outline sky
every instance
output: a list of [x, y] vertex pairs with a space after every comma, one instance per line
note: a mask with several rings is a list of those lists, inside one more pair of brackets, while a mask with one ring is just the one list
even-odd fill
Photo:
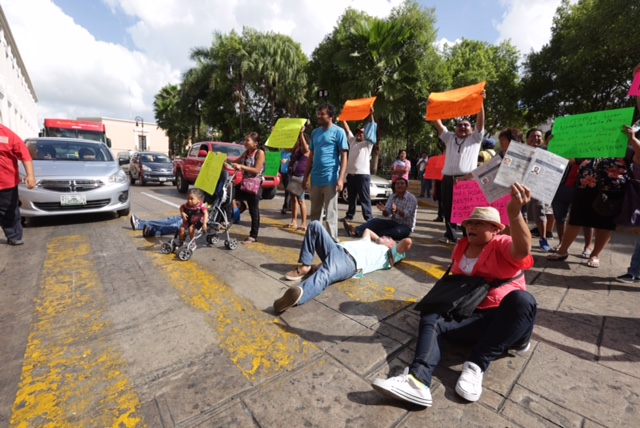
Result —
[[[372, 16], [386, 17], [402, 0], [269, 0], [127, 0], [0, 0], [21, 56], [38, 97], [38, 120], [40, 125], [44, 118], [104, 117], [122, 119], [143, 118], [146, 123], [154, 123], [153, 96], [168, 83], [179, 84], [182, 73], [194, 65], [188, 58], [192, 48], [209, 46], [214, 32], [229, 33], [233, 28], [240, 32], [244, 26], [286, 34], [300, 43], [304, 52], [309, 56], [326, 35], [330, 33], [347, 7], [365, 11]], [[424, 7], [435, 8], [439, 43], [454, 43], [463, 38], [497, 43], [509, 39], [523, 54], [539, 50], [549, 40], [552, 18], [561, 0], [419, 0]]]

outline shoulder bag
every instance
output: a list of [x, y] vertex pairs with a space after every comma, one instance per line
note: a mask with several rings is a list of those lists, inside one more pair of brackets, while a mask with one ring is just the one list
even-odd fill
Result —
[[244, 177], [242, 181], [240, 186], [240, 190], [244, 192], [249, 194], [256, 195], [259, 193], [262, 181], [262, 178], [259, 176], [255, 177]]
[[286, 189], [289, 193], [297, 197], [300, 197], [304, 191], [302, 187], [302, 185], [303, 177], [294, 176], [290, 175], [289, 178], [289, 182]]
[[614, 223], [623, 228], [636, 228], [640, 227], [640, 180], [633, 177], [633, 175], [630, 175], [625, 191], [620, 212], [614, 219]]
[[433, 287], [421, 301], [413, 309], [425, 313], [437, 313], [444, 317], [447, 321], [454, 320], [458, 322], [469, 317], [477, 307], [487, 296], [490, 290], [511, 282], [523, 276], [524, 272], [511, 279], [487, 282], [484, 278], [464, 275], [449, 275], [451, 264], [441, 279], [437, 281]]

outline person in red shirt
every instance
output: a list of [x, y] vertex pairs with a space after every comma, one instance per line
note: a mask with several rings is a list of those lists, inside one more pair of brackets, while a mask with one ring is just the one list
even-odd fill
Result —
[[523, 353], [530, 349], [530, 341], [536, 317], [536, 300], [527, 290], [523, 271], [531, 268], [533, 264], [531, 253], [531, 234], [521, 214], [521, 207], [531, 200], [531, 190], [515, 182], [511, 189], [511, 199], [506, 207], [511, 226], [511, 236], [501, 235], [505, 227], [501, 222], [499, 212], [494, 207], [477, 207], [462, 224], [468, 236], [459, 241], [452, 254], [451, 274], [483, 277], [487, 282], [498, 281], [504, 282], [501, 286], [491, 289], [487, 297], [468, 318], [459, 321], [446, 319], [442, 315], [421, 311], [418, 338], [413, 361], [404, 374], [386, 379], [376, 379], [372, 385], [374, 389], [388, 396], [426, 407], [433, 405], [430, 389], [432, 374], [440, 360], [440, 340], [445, 339], [472, 346], [471, 351], [456, 385], [455, 392], [468, 401], [478, 401], [481, 395], [483, 375], [491, 362], [506, 352]]
[[29, 189], [35, 188], [36, 183], [32, 159], [24, 142], [10, 129], [0, 124], [0, 222], [9, 245], [22, 245], [24, 242], [22, 238], [23, 232], [20, 213], [18, 187], [21, 181], [18, 166], [18, 160], [22, 161], [27, 175], [24, 181]]

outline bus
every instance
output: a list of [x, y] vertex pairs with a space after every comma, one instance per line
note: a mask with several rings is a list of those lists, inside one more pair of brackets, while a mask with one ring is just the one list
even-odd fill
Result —
[[106, 137], [106, 129], [104, 124], [93, 122], [81, 121], [65, 119], [44, 119], [44, 127], [39, 136], [74, 138], [79, 138], [102, 142], [111, 148], [111, 140]]

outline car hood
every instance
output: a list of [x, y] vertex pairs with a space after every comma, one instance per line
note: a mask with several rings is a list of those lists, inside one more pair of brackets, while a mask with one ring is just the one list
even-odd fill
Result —
[[173, 163], [144, 163], [143, 165], [147, 166], [148, 167], [153, 171], [164, 170], [172, 170], [173, 168]]
[[33, 164], [36, 181], [45, 178], [68, 177], [74, 178], [95, 177], [107, 177], [116, 173], [121, 168], [114, 162], [98, 162], [68, 161], [42, 161], [34, 160]]
[[370, 178], [371, 183], [373, 183], [379, 186], [386, 185], [391, 185], [391, 181], [376, 175], [371, 175]]

